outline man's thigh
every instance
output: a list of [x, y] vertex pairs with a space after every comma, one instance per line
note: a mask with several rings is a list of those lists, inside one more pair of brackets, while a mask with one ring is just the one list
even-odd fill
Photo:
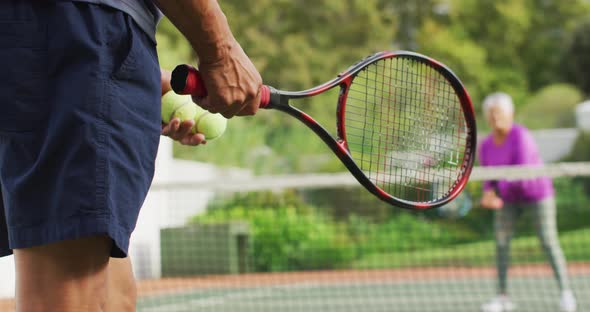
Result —
[[111, 249], [112, 241], [108, 236], [96, 236], [79, 239], [63, 241], [46, 245], [14, 250], [17, 285], [16, 294], [17, 311], [38, 311], [50, 307], [56, 311], [82, 311], [79, 309], [97, 310], [106, 302], [107, 292], [109, 254]]

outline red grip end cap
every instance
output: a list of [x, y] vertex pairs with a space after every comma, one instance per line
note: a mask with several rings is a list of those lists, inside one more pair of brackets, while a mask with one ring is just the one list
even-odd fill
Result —
[[204, 82], [203, 82], [197, 69], [193, 67], [188, 67], [187, 78], [186, 76], [185, 94], [189, 94], [200, 97], [204, 97], [207, 95], [207, 91], [204, 86]]
[[260, 90], [261, 95], [260, 99], [260, 103], [259, 107], [262, 108], [266, 108], [270, 102], [270, 89], [268, 86], [264, 85], [263, 85]]

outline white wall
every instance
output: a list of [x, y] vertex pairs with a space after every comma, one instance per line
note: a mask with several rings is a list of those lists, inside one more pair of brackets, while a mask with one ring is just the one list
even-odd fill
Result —
[[577, 139], [579, 132], [577, 128], [567, 128], [565, 129], [551, 129], [531, 131], [539, 149], [540, 156], [545, 163], [553, 162], [557, 162], [569, 155]]
[[0, 298], [10, 297], [14, 297], [15, 285], [14, 266], [13, 255], [8, 257], [4, 257], [0, 258]]
[[576, 115], [577, 127], [585, 131], [590, 131], [590, 100], [580, 103], [576, 108]]
[[[157, 278], [161, 276], [160, 251], [160, 228], [184, 225], [188, 217], [205, 210], [208, 199], [213, 195], [209, 192], [203, 191], [186, 194], [176, 191], [164, 189], [151, 189], [140, 212], [136, 228], [131, 238], [129, 250], [136, 279]], [[156, 163], [156, 173], [154, 178], [153, 185], [164, 184], [168, 182], [185, 182], [200, 181], [215, 178], [216, 168], [211, 165], [189, 161], [177, 160], [172, 159], [172, 141], [166, 138], [162, 138]]]
[[160, 229], [168, 227], [176, 227], [185, 225], [189, 218], [197, 214], [204, 212], [210, 199], [214, 196], [213, 192], [207, 189], [185, 188], [180, 189], [157, 187], [171, 182], [176, 183], [196, 183], [213, 180], [221, 180], [225, 178], [251, 176], [250, 171], [237, 169], [224, 170], [210, 164], [176, 159], [172, 159], [172, 141], [166, 138], [162, 138], [156, 163], [156, 173], [151, 189], [141, 210], [136, 228], [131, 238], [129, 251], [132, 261], [135, 275], [137, 279], [157, 278], [161, 276], [160, 250]]

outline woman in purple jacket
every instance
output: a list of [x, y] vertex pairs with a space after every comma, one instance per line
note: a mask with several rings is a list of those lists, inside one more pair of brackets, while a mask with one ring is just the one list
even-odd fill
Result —
[[[515, 306], [507, 295], [507, 273], [509, 262], [509, 246], [517, 220], [523, 212], [533, 213], [538, 236], [550, 262], [561, 291], [560, 306], [562, 311], [569, 312], [576, 311], [576, 301], [571, 290], [567, 274], [566, 262], [558, 240], [556, 221], [556, 208], [552, 181], [546, 177], [527, 180], [511, 181], [484, 182], [481, 203], [482, 207], [496, 210], [494, 224], [496, 246], [498, 286], [498, 296], [481, 307], [483, 312], [501, 312], [514, 310]], [[484, 166], [523, 165], [541, 165], [542, 161], [539, 155], [537, 147], [530, 133], [525, 127], [513, 123], [514, 106], [511, 97], [504, 93], [495, 93], [486, 97], [483, 104], [483, 108], [486, 119], [492, 129], [492, 133], [485, 138], [481, 144], [478, 152], [480, 164]]]

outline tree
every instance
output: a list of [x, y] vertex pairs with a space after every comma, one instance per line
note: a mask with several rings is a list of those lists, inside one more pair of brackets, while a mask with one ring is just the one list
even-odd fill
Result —
[[501, 90], [509, 93], [514, 97], [517, 104], [522, 103], [528, 94], [528, 80], [523, 65], [524, 61], [520, 55], [531, 21], [531, 14], [526, 0], [477, 1], [473, 0], [449, 0], [446, 17], [433, 15], [425, 19], [419, 32], [418, 43], [419, 50], [438, 59], [453, 69], [466, 85], [473, 100], [476, 104], [480, 102], [486, 94]]
[[523, 47], [522, 56], [526, 61], [524, 63], [531, 90], [534, 91], [546, 85], [559, 81], [560, 77], [555, 74], [561, 72], [561, 60], [566, 49], [569, 37], [573, 29], [580, 19], [590, 15], [590, 2], [582, 0], [569, 1], [549, 0], [533, 0], [530, 7], [532, 13], [531, 26]]
[[523, 105], [531, 94], [546, 85], [560, 81], [560, 59], [564, 52], [565, 42], [575, 23], [578, 19], [590, 13], [590, 5], [584, 0], [561, 1], [553, 0], [445, 0], [439, 0], [436, 4], [447, 3], [447, 16], [438, 16], [431, 14], [423, 18], [420, 27], [418, 43], [418, 49], [429, 53], [453, 68], [466, 84], [476, 104], [488, 93], [496, 91], [505, 91], [512, 95], [517, 106]]
[[566, 80], [576, 85], [587, 94], [590, 94], [590, 18], [578, 24], [572, 36], [572, 38], [563, 59], [564, 66], [563, 67]]

